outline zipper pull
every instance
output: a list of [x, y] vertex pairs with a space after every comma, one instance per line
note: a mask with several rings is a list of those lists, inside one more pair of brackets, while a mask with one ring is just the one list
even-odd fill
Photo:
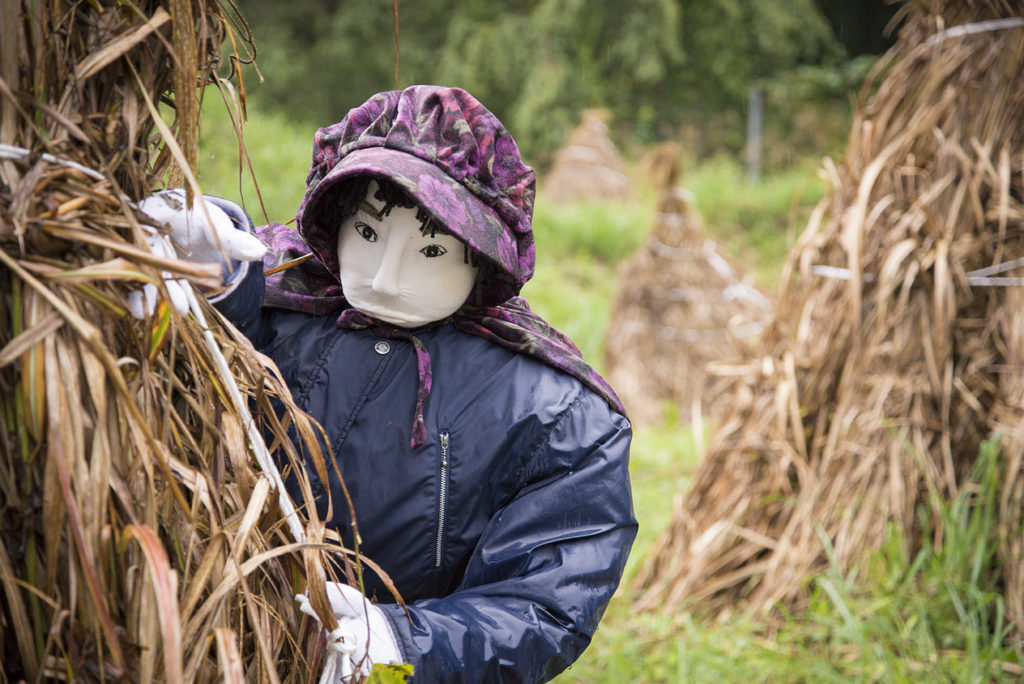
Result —
[[440, 434], [441, 458], [441, 467], [447, 467], [447, 455], [449, 444], [449, 434], [447, 431]]

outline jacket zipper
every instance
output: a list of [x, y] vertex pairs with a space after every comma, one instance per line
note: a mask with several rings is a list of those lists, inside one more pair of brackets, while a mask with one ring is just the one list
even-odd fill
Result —
[[450, 433], [444, 430], [440, 435], [440, 475], [438, 501], [438, 514], [435, 547], [435, 568], [440, 568], [442, 563], [443, 541], [444, 536], [448, 489], [448, 479], [449, 463], [448, 456]]

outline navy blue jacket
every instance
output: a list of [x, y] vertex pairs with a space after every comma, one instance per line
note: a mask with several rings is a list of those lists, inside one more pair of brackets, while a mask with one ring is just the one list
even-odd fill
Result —
[[[380, 339], [368, 330], [340, 329], [334, 315], [322, 317], [260, 307], [264, 276], [254, 264], [235, 289], [215, 304], [278, 365], [299, 406], [319, 421], [329, 437], [335, 459], [353, 500], [361, 542], [360, 552], [383, 567], [408, 605], [412, 621], [384, 588], [367, 573], [367, 585], [388, 618], [405, 661], [415, 666], [415, 682], [529, 682], [549, 680], [570, 665], [587, 646], [619, 581], [636, 531], [627, 470], [631, 429], [627, 420], [574, 378], [534, 360], [448, 326], [413, 331], [429, 351], [433, 373], [432, 389], [425, 406], [426, 445], [414, 451], [409, 444], [417, 387], [417, 361], [411, 343]], [[331, 524], [351, 545], [350, 520], [338, 482], [327, 482], [335, 505]]]

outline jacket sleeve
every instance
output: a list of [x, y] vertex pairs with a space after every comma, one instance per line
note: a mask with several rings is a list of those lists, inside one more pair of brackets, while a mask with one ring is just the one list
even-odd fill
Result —
[[627, 419], [610, 410], [604, 401], [588, 390], [565, 410], [525, 461], [527, 484], [490, 520], [468, 564], [459, 588], [448, 597], [419, 600], [408, 606], [409, 617], [401, 606], [387, 603], [379, 606], [387, 615], [406, 662], [414, 666], [413, 682], [532, 682], [549, 680], [570, 665], [586, 648], [620, 580], [637, 527], [633, 513], [628, 472], [628, 451], [632, 433]]

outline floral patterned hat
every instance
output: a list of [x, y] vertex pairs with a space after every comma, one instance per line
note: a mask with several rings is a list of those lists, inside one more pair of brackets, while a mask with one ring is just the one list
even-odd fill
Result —
[[532, 215], [535, 192], [535, 171], [523, 164], [515, 141], [499, 120], [470, 94], [457, 88], [420, 85], [376, 95], [362, 105], [349, 111], [341, 122], [318, 130], [314, 137], [313, 160], [298, 218], [300, 233], [330, 272], [337, 273], [336, 236], [337, 218], [323, 200], [337, 183], [357, 175], [383, 177], [393, 181], [445, 228], [497, 267], [487, 280], [477, 285], [476, 295], [486, 303], [499, 303], [515, 295], [533, 274], [535, 258], [532, 228]]

